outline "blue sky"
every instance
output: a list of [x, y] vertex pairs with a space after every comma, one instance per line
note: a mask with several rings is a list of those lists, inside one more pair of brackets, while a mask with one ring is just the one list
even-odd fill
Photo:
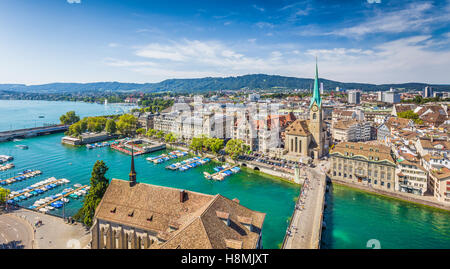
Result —
[[215, 1], [71, 0], [1, 0], [0, 5], [0, 83], [14, 83], [37, 84], [53, 82], [84, 82], [107, 81], [134, 82], [156, 82], [170, 78], [193, 78], [209, 76], [232, 76], [257, 73], [273, 74], [300, 77], [313, 77], [315, 56], [319, 57], [319, 77], [346, 82], [391, 83], [411, 82], [450, 83], [450, 0], [355, 0], [335, 1], [331, 0], [275, 1]]

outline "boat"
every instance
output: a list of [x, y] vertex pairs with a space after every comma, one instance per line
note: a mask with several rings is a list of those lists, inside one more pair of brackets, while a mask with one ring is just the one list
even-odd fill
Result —
[[61, 201], [65, 203], [68, 203], [70, 200], [66, 198], [62, 198]]
[[28, 149], [28, 146], [26, 145], [17, 145], [15, 146], [21, 149]]
[[47, 208], [40, 208], [39, 211], [45, 213], [49, 211]]
[[82, 185], [78, 183], [77, 183], [73, 185], [75, 186], [73, 187], [78, 188], [82, 186]]
[[211, 179], [211, 174], [210, 174], [207, 172], [203, 172], [204, 175], [206, 179]]
[[43, 208], [49, 209], [47, 210], [52, 210], [56, 209], [52, 206], [46, 206]]

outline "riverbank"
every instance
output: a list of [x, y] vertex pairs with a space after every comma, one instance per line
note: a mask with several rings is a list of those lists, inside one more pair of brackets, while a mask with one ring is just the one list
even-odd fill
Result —
[[386, 198], [402, 201], [422, 206], [440, 210], [450, 212], [450, 207], [431, 201], [419, 198], [420, 197], [414, 197], [413, 194], [399, 193], [394, 193], [381, 190], [375, 189], [360, 185], [356, 185], [351, 183], [339, 180], [331, 179], [332, 183], [335, 184], [345, 186], [349, 188], [380, 196]]

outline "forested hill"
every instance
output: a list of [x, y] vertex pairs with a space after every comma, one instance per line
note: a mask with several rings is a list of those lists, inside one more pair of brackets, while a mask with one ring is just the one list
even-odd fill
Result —
[[[0, 84], [0, 91], [36, 92], [43, 93], [72, 93], [118, 91], [118, 92], [129, 91], [155, 92], [160, 91], [185, 92], [202, 92], [222, 90], [237, 90], [245, 88], [252, 89], [308, 89], [313, 86], [313, 79], [289, 77], [274, 75], [256, 74], [233, 77], [210, 77], [194, 79], [170, 79], [157, 83], [145, 83], [141, 84], [137, 83], [106, 82], [86, 83], [55, 83], [39, 85], [9, 84]], [[343, 89], [360, 89], [364, 91], [368, 91], [389, 90], [389, 87], [421, 90], [426, 86], [431, 85], [435, 90], [446, 91], [450, 91], [450, 85], [437, 85], [421, 83], [387, 84], [380, 85], [361, 83], [349, 83], [339, 82], [320, 78], [320, 82], [323, 82], [325, 90], [339, 87]]]

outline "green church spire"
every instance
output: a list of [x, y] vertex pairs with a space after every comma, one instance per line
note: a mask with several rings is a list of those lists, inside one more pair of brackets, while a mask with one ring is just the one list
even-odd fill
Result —
[[310, 108], [311, 108], [315, 101], [318, 107], [321, 107], [321, 99], [318, 82], [318, 71], [317, 60], [317, 56], [316, 58], [316, 71], [314, 84], [314, 88], [313, 95], [311, 99]]

